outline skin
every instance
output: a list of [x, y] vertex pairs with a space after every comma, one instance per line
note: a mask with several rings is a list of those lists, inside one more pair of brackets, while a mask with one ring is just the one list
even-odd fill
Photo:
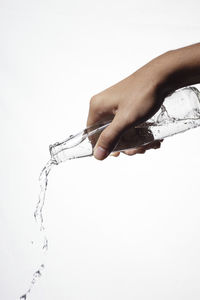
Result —
[[[101, 160], [105, 159], [112, 151], [116, 143], [125, 130], [133, 125], [137, 125], [145, 121], [155, 114], [168, 94], [179, 88], [190, 85], [200, 83], [200, 43], [182, 48], [169, 51], [157, 57], [129, 76], [116, 84], [99, 93], [91, 98], [89, 111], [88, 115], [87, 126], [90, 126], [95, 123], [104, 119], [112, 117], [113, 119], [111, 123], [101, 134], [95, 146], [94, 153], [95, 158]], [[162, 141], [156, 141], [145, 146], [125, 151], [123, 152], [129, 155], [133, 155], [137, 153], [143, 153], [147, 150], [152, 148], [156, 149], [160, 147]], [[118, 156], [120, 152], [116, 152], [111, 155]]]

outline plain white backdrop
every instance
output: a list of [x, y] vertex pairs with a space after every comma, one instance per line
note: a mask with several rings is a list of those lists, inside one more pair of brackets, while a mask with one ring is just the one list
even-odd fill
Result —
[[[48, 144], [61, 140], [85, 127], [89, 101], [92, 96], [127, 76], [156, 56], [168, 50], [199, 42], [200, 30], [199, 1], [117, 0], [100, 1], [28, 0], [0, 0], [0, 132], [1, 141], [0, 154], [1, 160], [0, 175], [1, 185], [0, 208], [0, 234], [1, 238], [0, 255], [0, 298], [5, 300], [16, 299], [27, 289], [33, 273], [40, 262], [40, 252], [31, 245], [31, 240], [37, 238], [38, 230], [32, 219], [39, 189], [38, 182], [39, 172], [49, 157]], [[68, 162], [53, 169], [49, 179], [49, 185], [44, 214], [49, 240], [49, 248], [46, 271], [30, 295], [29, 300], [97, 300], [192, 299], [200, 299], [200, 208], [199, 185], [200, 153], [200, 129], [195, 129], [186, 133], [167, 139], [160, 150], [150, 150], [146, 154], [132, 157], [109, 158], [101, 163], [92, 158], [81, 159]]]

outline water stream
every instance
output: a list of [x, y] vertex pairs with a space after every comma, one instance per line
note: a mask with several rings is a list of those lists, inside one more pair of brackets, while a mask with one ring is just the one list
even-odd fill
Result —
[[[43, 255], [45, 255], [48, 249], [48, 239], [46, 235], [45, 230], [43, 215], [43, 208], [45, 203], [47, 187], [48, 185], [48, 177], [50, 172], [55, 164], [56, 164], [54, 160], [50, 159], [40, 173], [39, 180], [40, 189], [39, 193], [38, 200], [34, 214], [34, 216], [35, 220], [39, 227], [40, 232], [42, 235], [42, 239], [43, 241], [41, 249], [42, 248]], [[26, 300], [32, 289], [36, 283], [38, 279], [42, 276], [45, 266], [44, 262], [43, 261], [34, 273], [28, 289], [25, 294], [23, 294], [20, 298], [20, 300]]]
[[[150, 119], [146, 122], [138, 126], [129, 128], [121, 137], [114, 150], [119, 151], [136, 147], [147, 144], [156, 140], [159, 140], [190, 129], [200, 126], [200, 92], [195, 88], [188, 87], [190, 88], [184, 88], [176, 92], [165, 100], [166, 106], [162, 105], [158, 112]], [[51, 159], [46, 164], [42, 170], [39, 177], [39, 183], [40, 187], [38, 200], [34, 214], [35, 220], [39, 227], [40, 232], [42, 236], [42, 241], [41, 250], [45, 256], [48, 249], [48, 239], [46, 235], [43, 216], [43, 209], [45, 202], [48, 183], [48, 177], [53, 167], [67, 160], [82, 157], [91, 156], [95, 145], [101, 132], [108, 126], [110, 122], [103, 122], [90, 127], [75, 135], [72, 135], [62, 142], [56, 143], [50, 146]], [[42, 275], [45, 268], [44, 257], [41, 263], [34, 273], [28, 289], [20, 298], [20, 300], [26, 300], [32, 289], [38, 280]]]

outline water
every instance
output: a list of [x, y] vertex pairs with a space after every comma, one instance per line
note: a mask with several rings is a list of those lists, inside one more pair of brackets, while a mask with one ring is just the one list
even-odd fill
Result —
[[[120, 151], [141, 146], [160, 139], [200, 126], [200, 94], [198, 90], [192, 87], [181, 89], [165, 99], [164, 105], [162, 105], [159, 111], [150, 119], [146, 122], [138, 126], [129, 128], [128, 130], [124, 132], [114, 149], [114, 151]], [[106, 121], [92, 126], [75, 135], [72, 135], [62, 142], [56, 143], [50, 146], [50, 150], [51, 158], [42, 170], [39, 177], [40, 192], [34, 215], [35, 220], [38, 225], [43, 238], [42, 249], [43, 254], [45, 255], [48, 249], [48, 239], [45, 233], [45, 229], [43, 215], [43, 208], [45, 204], [47, 187], [48, 185], [48, 176], [54, 165], [57, 165], [67, 160], [88, 156], [92, 156], [94, 147], [101, 133], [110, 123], [110, 121]], [[25, 294], [20, 297], [20, 300], [26, 300], [37, 281], [42, 275], [45, 268], [44, 262], [43, 261], [34, 273], [29, 287]]]
[[[45, 233], [45, 229], [43, 215], [43, 209], [45, 202], [46, 198], [46, 194], [48, 183], [48, 178], [49, 174], [53, 167], [56, 163], [54, 160], [50, 159], [42, 170], [40, 174], [39, 179], [40, 190], [38, 198], [38, 202], [34, 213], [34, 217], [37, 224], [38, 224], [43, 241], [41, 249], [44, 255], [45, 255], [48, 249], [48, 239]], [[23, 294], [20, 298], [20, 300], [26, 300], [32, 289], [36, 283], [38, 279], [42, 276], [45, 266], [44, 262], [42, 262], [39, 267], [34, 273], [29, 287], [25, 294]]]
[[41, 277], [45, 266], [43, 265], [45, 264], [41, 264], [40, 268], [33, 274], [33, 278], [31, 282], [30, 286], [28, 290], [25, 294], [20, 297], [20, 300], [26, 300], [32, 289], [38, 279], [39, 278]]

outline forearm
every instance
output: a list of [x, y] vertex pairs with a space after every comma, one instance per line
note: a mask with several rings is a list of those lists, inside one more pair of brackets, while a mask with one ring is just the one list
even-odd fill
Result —
[[155, 70], [155, 80], [159, 90], [162, 94], [166, 95], [175, 90], [182, 87], [194, 84], [200, 83], [200, 43], [178, 49], [167, 52], [156, 58], [149, 63], [149, 68]]

